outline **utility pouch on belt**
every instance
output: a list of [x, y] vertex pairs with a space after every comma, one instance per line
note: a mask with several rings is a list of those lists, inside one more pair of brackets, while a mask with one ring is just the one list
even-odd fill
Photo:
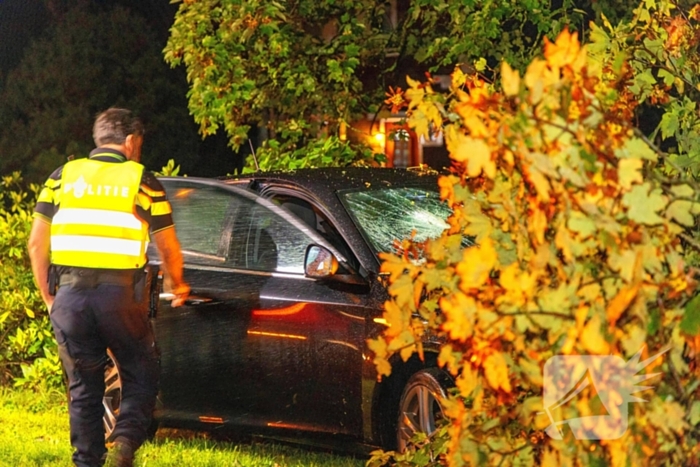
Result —
[[148, 281], [147, 270], [143, 270], [137, 272], [134, 277], [133, 287], [134, 299], [137, 303], [143, 303], [146, 298], [147, 292], [147, 287]]
[[58, 277], [57, 269], [54, 265], [50, 265], [48, 273], [48, 292], [50, 296], [55, 296], [56, 294], [58, 283], [59, 278]]
[[162, 273], [159, 266], [157, 264], [147, 265], [148, 277], [149, 307], [149, 318], [155, 318], [157, 314], [162, 284]]

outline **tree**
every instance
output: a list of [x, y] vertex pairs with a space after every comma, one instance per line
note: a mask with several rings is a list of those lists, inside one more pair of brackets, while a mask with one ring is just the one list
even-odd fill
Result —
[[[66, 156], [84, 157], [93, 147], [91, 129], [95, 114], [111, 106], [122, 106], [132, 109], [144, 119], [148, 135], [144, 147], [144, 163], [151, 168], [159, 168], [172, 158], [177, 158], [186, 173], [197, 173], [196, 167], [207, 164], [195, 126], [188, 114], [185, 100], [186, 84], [183, 74], [169, 70], [162, 59], [160, 43], [142, 18], [121, 7], [102, 9], [80, 2], [77, 6], [62, 14], [47, 36], [30, 45], [21, 63], [8, 76], [0, 96], [0, 172], [22, 171], [25, 181], [42, 182], [54, 168], [66, 161]], [[216, 173], [221, 174], [220, 163]]]
[[[429, 83], [411, 82], [407, 94], [410, 124], [423, 134], [430, 124], [443, 129], [455, 172], [440, 179], [441, 196], [453, 208], [449, 229], [439, 238], [417, 246], [406, 240], [402, 255], [385, 255], [382, 270], [390, 274], [390, 299], [384, 315], [389, 325], [383, 336], [371, 341], [380, 373], [390, 372], [389, 359], [420, 353], [420, 336], [429, 331], [444, 340], [438, 361], [456, 377], [457, 393], [442, 403], [449, 421], [447, 448], [440, 461], [452, 465], [698, 465], [700, 314], [696, 270], [684, 262], [685, 246], [697, 243], [687, 232], [700, 210], [695, 179], [697, 116], [679, 113], [680, 103], [692, 109], [700, 57], [700, 5], [686, 11], [664, 0], [640, 5], [629, 20], [614, 27], [608, 23], [593, 28], [590, 45], [581, 48], [577, 35], [564, 30], [554, 42], [545, 41], [544, 58], [535, 58], [522, 74], [503, 62], [500, 83], [494, 86], [456, 70], [450, 96], [433, 93]], [[577, 371], [573, 365], [558, 375], [546, 371], [553, 357], [597, 354], [612, 366], [598, 373], [594, 391], [581, 390], [577, 401], [558, 406], [547, 401], [546, 393]], [[661, 104], [660, 139], [675, 138], [674, 157], [663, 151], [635, 126], [639, 103]], [[376, 453], [371, 466], [412, 457], [414, 464], [426, 466], [431, 443], [424, 443], [407, 455]], [[635, 385], [647, 378], [654, 389], [636, 395], [645, 400], [632, 404]], [[478, 247], [461, 250], [462, 235], [474, 236]], [[559, 431], [557, 422], [573, 420], [570, 431]], [[414, 261], [417, 247], [422, 251], [422, 262]]]
[[459, 63], [469, 66], [480, 57], [479, 69], [504, 57], [519, 65], [524, 63], [545, 35], [558, 32], [564, 22], [578, 22], [583, 16], [566, 0], [561, 7], [552, 8], [549, 1], [509, 2], [490, 0], [471, 2], [404, 0], [381, 2], [370, 0], [301, 0], [282, 2], [271, 0], [238, 0], [223, 2], [212, 0], [185, 0], [180, 4], [165, 52], [166, 61], [173, 66], [185, 65], [189, 85], [189, 107], [204, 136], [224, 127], [234, 149], [245, 143], [251, 126], [265, 127], [287, 153], [330, 135], [337, 135], [342, 124], [351, 124], [359, 117], [378, 110], [388, 86], [404, 86], [406, 74], [418, 79], [428, 70], [438, 72]]

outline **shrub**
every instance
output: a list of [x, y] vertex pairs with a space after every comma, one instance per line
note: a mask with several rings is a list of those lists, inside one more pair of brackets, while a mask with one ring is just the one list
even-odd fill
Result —
[[[700, 8], [672, 17], [673, 4], [664, 1], [639, 7], [633, 27], [615, 29], [614, 34], [626, 34], [629, 50], [614, 49], [606, 57], [602, 30], [597, 30], [596, 55], [581, 47], [575, 34], [564, 31], [554, 43], [547, 41], [543, 59], [534, 59], [523, 75], [503, 63], [499, 87], [455, 71], [451, 95], [433, 93], [429, 83], [408, 82], [409, 124], [425, 135], [430, 124], [443, 129], [455, 172], [439, 180], [441, 195], [454, 210], [448, 230], [440, 238], [427, 242], [419, 265], [408, 255], [385, 255], [382, 270], [390, 275], [390, 299], [383, 314], [389, 325], [383, 336], [370, 342], [380, 373], [389, 374], [388, 356], [399, 352], [404, 359], [421, 350], [420, 337], [427, 331], [444, 339], [438, 362], [455, 376], [457, 392], [442, 403], [449, 422], [445, 462], [451, 466], [472, 465], [698, 465], [700, 412], [698, 368], [700, 306], [693, 269], [684, 263], [684, 245], [698, 243], [687, 233], [700, 209], [693, 170], [682, 169], [697, 165], [698, 126], [669, 125], [669, 117], [660, 124], [664, 139], [681, 128], [674, 158], [660, 150], [635, 126], [635, 105], [653, 95], [681, 102], [670, 86], [696, 85], [697, 74], [674, 81], [670, 75], [696, 69]], [[624, 363], [598, 372], [594, 384], [582, 379], [574, 401], [558, 405], [544, 397], [568, 376], [546, 372], [552, 357], [595, 355]], [[404, 456], [376, 453], [369, 464], [429, 465], [423, 445]], [[659, 64], [661, 81], [633, 62], [640, 59]], [[475, 236], [478, 247], [461, 250], [461, 236]]]
[[27, 241], [31, 227], [33, 210], [39, 188], [37, 185], [30, 185], [27, 192], [22, 186], [22, 180], [18, 172], [2, 177], [0, 191], [0, 290], [0, 384], [6, 385], [12, 381], [18, 386], [27, 387], [54, 387], [61, 384], [61, 369], [57, 355], [56, 346], [46, 308], [35, 285], [27, 250]]
[[342, 141], [337, 136], [331, 136], [325, 139], [310, 141], [308, 145], [297, 149], [294, 145], [289, 145], [273, 140], [267, 140], [254, 156], [249, 156], [244, 172], [280, 170], [290, 170], [306, 168], [359, 165], [377, 165], [387, 159], [383, 154], [374, 153], [367, 147], [355, 145]]

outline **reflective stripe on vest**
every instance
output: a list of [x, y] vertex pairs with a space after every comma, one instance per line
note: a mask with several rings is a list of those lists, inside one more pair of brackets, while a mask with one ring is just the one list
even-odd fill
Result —
[[135, 203], [144, 167], [135, 162], [114, 163], [83, 159], [68, 162], [63, 168], [59, 208], [52, 221], [51, 232], [51, 248], [52, 262], [58, 265], [97, 268], [120, 269], [140, 268], [145, 265], [149, 226], [135, 215]]

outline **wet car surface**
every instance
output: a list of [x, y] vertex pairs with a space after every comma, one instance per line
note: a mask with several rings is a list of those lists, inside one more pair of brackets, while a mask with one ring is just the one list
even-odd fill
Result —
[[[386, 279], [380, 275], [378, 253], [392, 250], [395, 241], [413, 234], [419, 239], [440, 235], [450, 210], [439, 200], [436, 175], [400, 169], [341, 168], [300, 170], [286, 173], [264, 173], [229, 179], [161, 178], [169, 198], [185, 261], [185, 278], [192, 288], [192, 295], [183, 307], [170, 307], [167, 278], [160, 294], [160, 304], [152, 317], [161, 364], [159, 401], [155, 416], [160, 426], [235, 430], [343, 449], [400, 448], [415, 431], [432, 431], [441, 412], [437, 400], [451, 384], [451, 378], [437, 367], [437, 343], [426, 342], [424, 362], [413, 356], [408, 362], [394, 361], [392, 375], [379, 381], [366, 340], [381, 334], [383, 303], [387, 300]], [[118, 365], [107, 373], [111, 379], [105, 399], [107, 432], [119, 405]]]

